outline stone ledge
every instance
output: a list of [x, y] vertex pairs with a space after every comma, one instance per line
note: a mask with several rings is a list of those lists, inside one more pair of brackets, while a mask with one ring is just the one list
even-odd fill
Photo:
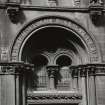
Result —
[[27, 100], [28, 98], [28, 103], [31, 104], [47, 104], [51, 103], [49, 104], [53, 103], [57, 103], [55, 104], [60, 103], [77, 103], [77, 104], [81, 102], [82, 98], [82, 94], [78, 93], [80, 92], [70, 91], [41, 91], [43, 92], [39, 91], [39, 93], [37, 90], [36, 92], [28, 93]]
[[1, 62], [0, 65], [0, 75], [5, 74], [12, 74], [25, 73], [30, 72], [33, 68], [34, 66], [31, 64], [26, 63], [22, 62]]

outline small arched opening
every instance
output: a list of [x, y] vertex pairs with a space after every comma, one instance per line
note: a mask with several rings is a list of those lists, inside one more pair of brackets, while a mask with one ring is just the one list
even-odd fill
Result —
[[63, 55], [59, 56], [56, 60], [56, 64], [59, 65], [60, 69], [58, 76], [57, 74], [56, 82], [56, 86], [57, 90], [61, 90], [62, 91], [66, 90], [67, 91], [71, 89], [72, 87], [71, 75], [70, 70], [69, 68], [72, 63], [72, 61], [70, 57], [66, 55]]

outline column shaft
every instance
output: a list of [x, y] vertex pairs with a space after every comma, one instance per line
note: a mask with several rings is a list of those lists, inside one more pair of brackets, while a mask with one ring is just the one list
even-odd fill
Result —
[[96, 98], [95, 93], [95, 83], [94, 76], [90, 76], [89, 79], [89, 91], [90, 97], [89, 95], [90, 99], [90, 105], [96, 105], [96, 101], [95, 96]]
[[55, 81], [54, 77], [50, 77], [50, 90], [54, 90], [55, 88], [54, 79]]
[[15, 79], [14, 75], [12, 75], [0, 74], [0, 79], [1, 83], [0, 88], [0, 98], [1, 104], [0, 105], [16, 105], [15, 94]]

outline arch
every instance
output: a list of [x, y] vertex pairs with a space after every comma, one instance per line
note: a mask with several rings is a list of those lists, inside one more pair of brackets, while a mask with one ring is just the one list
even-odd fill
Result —
[[56, 64], [62, 66], [68, 66], [72, 64], [72, 61], [70, 57], [65, 55], [61, 55], [61, 57], [60, 55], [56, 61]]
[[41, 54], [37, 54], [39, 55], [34, 56], [34, 59], [32, 59], [32, 63], [36, 65], [37, 66], [43, 66], [48, 64], [48, 59], [45, 55]]
[[19, 55], [21, 55], [21, 51], [22, 47], [31, 35], [37, 31], [44, 27], [48, 27], [52, 26], [64, 28], [64, 29], [69, 31], [73, 33], [81, 40], [84, 45], [86, 49], [88, 54], [89, 60], [87, 63], [93, 63], [100, 62], [100, 58], [99, 54], [100, 56], [98, 49], [97, 51], [97, 46], [94, 39], [83, 27], [71, 20], [70, 19], [58, 16], [45, 16], [40, 18], [39, 18], [32, 21], [25, 26], [23, 28], [18, 34], [16, 38], [13, 43], [10, 54], [11, 54], [11, 58], [9, 58], [13, 61], [18, 61], [20, 60]]
[[[59, 49], [55, 54], [53, 59], [53, 63], [56, 64], [57, 59], [61, 56], [68, 56], [72, 61], [72, 65], [77, 65], [77, 64], [74, 60], [74, 56], [76, 56], [76, 58], [79, 58], [73, 53], [75, 52], [65, 49]], [[77, 59], [76, 59], [76, 60], [77, 60]]]

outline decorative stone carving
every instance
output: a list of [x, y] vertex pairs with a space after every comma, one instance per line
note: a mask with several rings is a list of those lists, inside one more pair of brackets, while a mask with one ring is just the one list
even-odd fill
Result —
[[67, 20], [66, 19], [54, 16], [48, 16], [50, 17], [46, 17], [36, 20], [32, 21], [29, 26], [28, 24], [25, 29], [20, 32], [13, 45], [11, 51], [11, 60], [13, 61], [17, 61], [21, 60], [21, 56], [20, 54], [22, 50], [21, 47], [22, 44], [26, 42], [23, 41], [27, 41], [24, 39], [27, 39], [28, 36], [31, 36], [30, 32], [34, 31], [33, 30], [35, 31], [38, 27], [42, 27], [48, 25], [50, 26], [53, 25], [64, 27], [67, 27], [74, 32], [76, 32], [77, 35], [77, 32], [79, 36], [80, 34], [81, 39], [83, 39], [86, 43], [88, 49], [87, 49], [89, 52], [90, 58], [90, 62], [98, 62], [99, 58], [99, 54], [98, 54], [96, 46], [91, 37], [84, 29], [75, 23], [71, 21]]
[[50, 87], [49, 85], [50, 89], [50, 90], [54, 90], [55, 88], [55, 80], [56, 74], [57, 74], [59, 70], [59, 66], [55, 65], [49, 65], [48, 67], [47, 65], [47, 70], [50, 81]]
[[80, 5], [80, 0], [74, 0], [74, 3], [76, 7], [79, 7]]
[[80, 103], [82, 99], [82, 95], [79, 93], [73, 92], [75, 93], [70, 92], [72, 93], [68, 92], [69, 93], [65, 92], [67, 93], [63, 92], [64, 93], [59, 92], [61, 93], [55, 92], [43, 93], [39, 92], [41, 93], [34, 93], [28, 94], [27, 99], [28, 99], [28, 103], [30, 104], [34, 103], [35, 104], [40, 104], [45, 103], [43, 104], [52, 103], [57, 103], [55, 104], [60, 103], [60, 104], [63, 103]]
[[104, 7], [104, 3], [103, 0], [90, 0], [90, 8], [89, 6], [90, 11], [90, 15], [93, 22], [97, 22], [95, 21], [99, 20], [100, 16], [104, 15], [103, 14]]
[[92, 76], [99, 75], [105, 75], [105, 64], [85, 64], [85, 65], [71, 66], [70, 68], [72, 71], [71, 70], [72, 76], [78, 76], [79, 70], [80, 72], [80, 76], [86, 76], [88, 72], [89, 77], [91, 74]]
[[19, 22], [20, 16], [20, 12], [21, 14], [20, 10], [20, 6], [17, 4], [7, 4], [7, 13], [12, 23], [13, 22], [15, 24], [17, 24]]
[[34, 66], [32, 64], [28, 64], [21, 62], [2, 62], [4, 63], [0, 63], [0, 74], [13, 74], [24, 73], [28, 73], [32, 71]]
[[54, 78], [56, 74], [59, 70], [59, 66], [55, 65], [49, 65], [48, 67], [47, 65], [47, 70], [49, 77], [53, 77]]
[[102, 5], [103, 4], [103, 0], [90, 0], [90, 4], [97, 5]]

